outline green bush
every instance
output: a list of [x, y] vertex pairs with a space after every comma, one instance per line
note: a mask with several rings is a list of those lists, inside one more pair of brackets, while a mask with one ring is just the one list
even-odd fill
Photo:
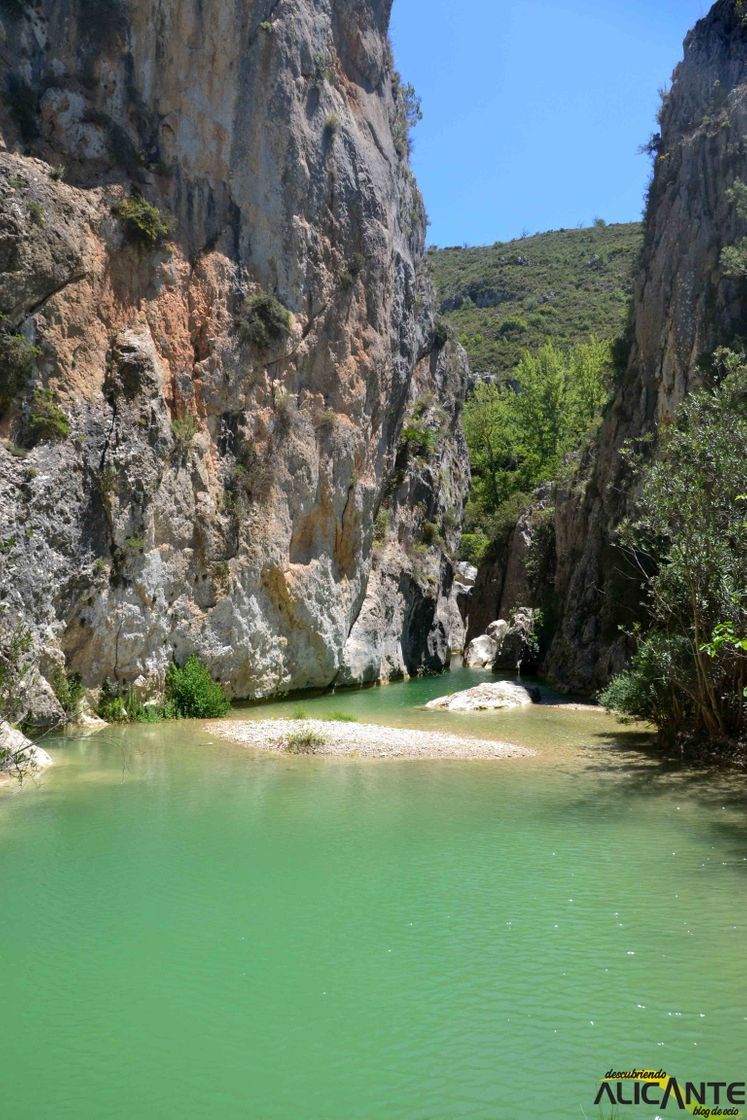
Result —
[[4, 411], [16, 397], [23, 393], [34, 372], [36, 362], [41, 355], [41, 350], [26, 339], [22, 334], [0, 329], [0, 411]]
[[419, 458], [425, 458], [436, 450], [438, 440], [437, 433], [423, 423], [413, 420], [403, 427], [400, 444], [402, 449], [409, 455], [411, 454]]
[[43, 208], [38, 202], [32, 201], [29, 204], [29, 215], [32, 224], [40, 228], [46, 228], [46, 216]]
[[239, 329], [241, 338], [261, 352], [267, 351], [271, 346], [280, 343], [290, 332], [291, 326], [290, 313], [275, 297], [260, 289], [245, 301], [240, 314]]
[[386, 539], [388, 533], [390, 521], [390, 515], [388, 510], [383, 507], [379, 509], [374, 521], [374, 525], [373, 540], [378, 544], [382, 544]]
[[616, 676], [598, 696], [599, 703], [627, 718], [650, 722], [659, 727], [669, 726], [676, 714], [678, 702], [676, 680], [682, 681], [686, 678], [691, 686], [694, 666], [686, 637], [657, 633], [642, 640], [627, 669]]
[[691, 394], [681, 405], [673, 422], [660, 430], [658, 452], [653, 460], [646, 457], [646, 446], [626, 453], [640, 496], [633, 515], [620, 527], [619, 543], [643, 578], [648, 624], [632, 635], [639, 645], [628, 669], [613, 680], [600, 699], [625, 714], [652, 721], [666, 740], [684, 736], [736, 743], [745, 735], [745, 691], [747, 687], [747, 363], [721, 349], [714, 354], [714, 368], [724, 377], [716, 387]]
[[303, 730], [288, 734], [285, 738], [283, 744], [283, 750], [287, 753], [296, 755], [307, 754], [314, 754], [318, 748], [324, 745], [325, 741], [323, 737], [316, 732]]
[[12, 724], [18, 722], [24, 714], [23, 695], [23, 684], [33, 665], [33, 644], [31, 632], [20, 623], [10, 625], [7, 616], [2, 616], [0, 630], [0, 717]]
[[449, 326], [446, 320], [442, 316], [437, 316], [434, 323], [433, 342], [434, 347], [439, 350], [445, 346], [450, 336]]
[[465, 561], [475, 566], [479, 566], [486, 554], [490, 544], [490, 540], [484, 532], [476, 532], [474, 533], [463, 533], [460, 540], [459, 551], [458, 555], [460, 560]]
[[[721, 265], [726, 276], [731, 278], [742, 279], [747, 278], [747, 237], [743, 237], [735, 244], [724, 247], [721, 253]], [[739, 222], [747, 222], [747, 185], [741, 180], [737, 179], [727, 193], [728, 200], [733, 203]]]
[[68, 674], [64, 668], [59, 668], [53, 675], [52, 684], [53, 690], [58, 701], [63, 709], [69, 721], [77, 717], [79, 704], [84, 694], [84, 690], [80, 674]]
[[70, 432], [70, 424], [65, 414], [58, 405], [54, 392], [48, 388], [36, 388], [34, 393], [31, 411], [28, 422], [28, 430], [31, 441], [35, 444], [39, 442], [53, 442], [66, 439]]
[[111, 723], [128, 722], [130, 718], [125, 700], [117, 686], [107, 679], [102, 684], [95, 710], [99, 718]]
[[184, 452], [190, 447], [198, 430], [197, 422], [191, 414], [187, 414], [183, 417], [172, 420], [172, 433], [174, 437], [175, 444], [178, 450]]
[[223, 716], [229, 709], [230, 703], [222, 686], [212, 678], [207, 667], [195, 654], [189, 656], [182, 667], [173, 662], [167, 669], [165, 694], [167, 702], [172, 706], [174, 717], [189, 718], [205, 718]]
[[169, 216], [165, 215], [155, 206], [146, 201], [138, 192], [134, 191], [129, 197], [121, 200], [114, 205], [113, 212], [122, 221], [128, 240], [152, 249], [162, 247], [173, 229], [173, 223]]

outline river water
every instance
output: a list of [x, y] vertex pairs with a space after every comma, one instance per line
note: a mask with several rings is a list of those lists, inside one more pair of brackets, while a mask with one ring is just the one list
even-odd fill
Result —
[[[626, 730], [605, 714], [535, 707], [518, 713], [428, 714], [418, 707], [427, 699], [486, 678], [460, 669], [440, 678], [244, 710], [247, 718], [344, 711], [361, 720], [503, 738], [536, 747], [537, 758], [484, 762], [334, 759], [259, 755], [209, 736], [199, 722], [130, 727], [49, 742], [56, 765], [39, 780], [0, 792], [1, 1118], [151, 1120], [370, 1120], [605, 1117], [592, 1101], [607, 1069], [662, 1068], [682, 1079], [742, 1079], [747, 1055], [747, 793], [742, 777], [690, 773], [655, 760], [641, 731]], [[655, 1107], [621, 1108], [619, 1117], [656, 1117]]]

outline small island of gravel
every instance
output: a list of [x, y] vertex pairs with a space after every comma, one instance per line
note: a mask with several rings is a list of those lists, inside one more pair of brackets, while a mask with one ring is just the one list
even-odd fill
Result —
[[[443, 733], [358, 723], [342, 723], [335, 721], [279, 719], [255, 721], [226, 720], [209, 723], [206, 729], [218, 737], [261, 749], [279, 753], [306, 753], [354, 757], [444, 759], [499, 759], [533, 756], [536, 752], [524, 747], [500, 741], [477, 739]], [[311, 745], [308, 751], [296, 752], [288, 748], [300, 734], [308, 737]]]

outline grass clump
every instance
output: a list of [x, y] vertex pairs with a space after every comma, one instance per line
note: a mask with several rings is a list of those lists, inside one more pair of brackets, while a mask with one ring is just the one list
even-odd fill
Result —
[[190, 414], [187, 414], [183, 417], [172, 420], [172, 432], [177, 450], [184, 452], [190, 447], [198, 430], [198, 426], [194, 417]]
[[301, 730], [297, 732], [289, 733], [285, 738], [283, 744], [283, 749], [286, 753], [296, 755], [306, 755], [316, 753], [317, 749], [324, 745], [325, 741], [324, 737], [312, 731]]
[[43, 207], [37, 201], [31, 201], [29, 204], [29, 215], [32, 224], [42, 229], [46, 228], [46, 216]]
[[267, 351], [270, 347], [279, 343], [290, 333], [291, 326], [290, 313], [274, 296], [260, 289], [245, 300], [240, 314], [239, 331], [241, 338], [261, 352]]
[[356, 717], [350, 714], [340, 710], [336, 710], [327, 714], [325, 718], [330, 721], [337, 722], [357, 722]]
[[28, 425], [29, 436], [34, 444], [41, 442], [54, 442], [66, 439], [70, 432], [70, 423], [65, 414], [59, 406], [53, 390], [46, 388], [37, 388], [34, 393]]
[[222, 686], [212, 678], [207, 667], [194, 653], [188, 657], [183, 666], [179, 667], [174, 661], [169, 667], [166, 676], [165, 696], [175, 718], [208, 718], [222, 716], [229, 710], [230, 702]]
[[169, 216], [165, 215], [155, 206], [148, 202], [138, 192], [134, 191], [129, 197], [121, 200], [114, 205], [113, 212], [122, 222], [128, 239], [137, 244], [153, 249], [162, 247], [172, 231], [173, 223]]

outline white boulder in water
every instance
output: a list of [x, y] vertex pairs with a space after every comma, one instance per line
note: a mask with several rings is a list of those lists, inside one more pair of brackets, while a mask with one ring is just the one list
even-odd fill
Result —
[[425, 705], [425, 708], [454, 711], [475, 711], [505, 709], [526, 706], [539, 701], [539, 691], [533, 687], [528, 688], [511, 682], [493, 682], [481, 684], [466, 690], [436, 698]]

